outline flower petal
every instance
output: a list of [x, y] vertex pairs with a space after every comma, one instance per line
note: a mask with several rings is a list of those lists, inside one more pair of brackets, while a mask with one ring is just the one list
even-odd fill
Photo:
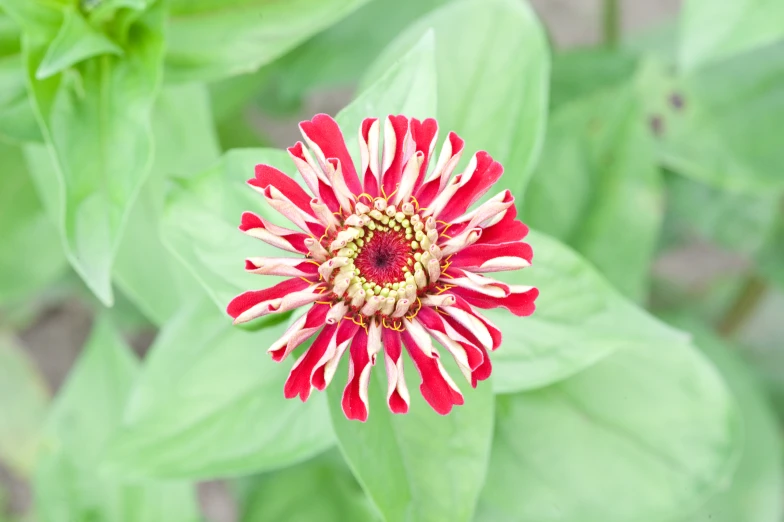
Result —
[[246, 292], [234, 298], [227, 307], [227, 313], [234, 318], [234, 324], [239, 324], [272, 313], [278, 313], [287, 311], [315, 301], [322, 295], [318, 291], [320, 287], [315, 283], [299, 278], [293, 278], [284, 281], [272, 287], [263, 290]]
[[483, 273], [515, 270], [530, 266], [533, 253], [529, 244], [521, 242], [514, 242], [488, 245], [484, 244], [474, 244], [459, 251], [450, 258], [451, 266], [471, 271], [477, 273]]
[[326, 360], [323, 364], [319, 363], [316, 368], [312, 376], [311, 382], [316, 389], [323, 391], [333, 378], [340, 360], [347, 347], [355, 336], [358, 329], [359, 325], [349, 320], [344, 320], [339, 325], [334, 341], [334, 346], [331, 344], [326, 356]]
[[301, 142], [297, 142], [294, 146], [287, 149], [299, 171], [313, 194], [317, 196], [333, 212], [337, 211], [339, 207], [329, 180], [321, 166], [315, 161]]
[[365, 118], [362, 123], [359, 132], [359, 142], [363, 176], [364, 182], [364, 191], [374, 198], [380, 195], [379, 191], [380, 181], [379, 151], [380, 126], [377, 118]]
[[420, 391], [425, 399], [436, 412], [442, 415], [448, 414], [454, 405], [462, 405], [464, 401], [463, 396], [456, 385], [441, 364], [438, 353], [432, 346], [429, 336], [418, 323], [404, 320], [405, 327], [400, 335], [407, 350], [419, 372], [422, 379], [420, 386]]
[[475, 290], [463, 287], [450, 289], [450, 292], [463, 298], [471, 305], [486, 309], [493, 308], [502, 307], [506, 308], [518, 316], [530, 316], [535, 310], [535, 300], [538, 296], [539, 292], [536, 288], [528, 286], [522, 286], [510, 285], [508, 295], [501, 297], [497, 297], [481, 293]]
[[304, 403], [308, 398], [313, 387], [312, 381], [315, 370], [327, 363], [330, 355], [330, 350], [335, 350], [335, 337], [338, 329], [337, 325], [325, 325], [313, 343], [295, 363], [284, 386], [284, 396], [288, 399], [299, 396]]
[[417, 180], [414, 186], [414, 190], [418, 189], [423, 183], [433, 151], [437, 142], [438, 130], [438, 124], [436, 120], [432, 118], [428, 118], [422, 121], [412, 118], [409, 124], [412, 138], [415, 144], [415, 151], [423, 153], [423, 159]]
[[303, 190], [299, 184], [287, 175], [275, 168], [268, 165], [260, 164], [255, 167], [255, 178], [248, 180], [248, 183], [252, 186], [263, 190], [271, 186], [276, 188], [283, 196], [306, 213], [315, 218], [309, 203], [313, 197]]
[[323, 235], [325, 227], [321, 224], [310, 205], [311, 197], [293, 180], [278, 170], [266, 165], [256, 165], [256, 178], [248, 180], [248, 184], [264, 196], [268, 203], [285, 217], [305, 231], [317, 236]]
[[302, 316], [293, 324], [289, 327], [282, 337], [275, 342], [267, 351], [271, 354], [272, 358], [275, 362], [280, 362], [284, 359], [295, 349], [318, 331], [324, 326], [326, 316], [330, 308], [330, 304], [316, 303]]
[[408, 412], [410, 401], [410, 396], [405, 381], [402, 356], [401, 338], [400, 333], [394, 330], [384, 327], [382, 330], [382, 338], [385, 360], [385, 364], [388, 381], [388, 385], [387, 400], [390, 411], [397, 414], [403, 414]]
[[327, 114], [317, 114], [312, 120], [301, 122], [299, 126], [304, 138], [317, 157], [325, 172], [327, 171], [327, 159], [334, 158], [342, 163], [344, 177], [348, 188], [355, 194], [362, 193], [362, 187], [349, 153], [346, 147], [343, 135], [336, 121]]
[[424, 306], [419, 312], [416, 318], [436, 340], [452, 354], [459, 368], [470, 384], [475, 387], [475, 381], [472, 377], [473, 371], [483, 364], [485, 356], [481, 347], [471, 343], [445, 321], [442, 315], [430, 308]]
[[436, 198], [431, 207], [434, 217], [440, 220], [448, 222], [465, 213], [471, 205], [487, 192], [490, 188], [503, 174], [503, 168], [500, 163], [494, 161], [488, 153], [480, 150], [473, 158], [464, 172], [455, 176]]
[[364, 329], [359, 329], [351, 345], [350, 351], [349, 372], [348, 381], [343, 393], [342, 406], [344, 413], [348, 419], [359, 420], [363, 422], [367, 421], [369, 404], [368, 397], [368, 384], [372, 365], [371, 358], [368, 352], [368, 335]]
[[278, 258], [252, 257], [246, 259], [246, 271], [256, 274], [277, 276], [300, 277], [310, 277], [314, 276], [318, 279], [318, 271], [319, 265], [311, 260], [299, 258]]
[[243, 212], [239, 229], [245, 233], [280, 249], [295, 253], [307, 254], [309, 251], [304, 241], [311, 236], [303, 233], [294, 231], [278, 226], [251, 212]]
[[462, 155], [464, 147], [464, 141], [460, 138], [454, 132], [450, 132], [441, 150], [439, 158], [433, 171], [423, 184], [415, 190], [414, 195], [421, 207], [429, 207], [433, 201], [441, 192], [447, 184]]
[[414, 144], [409, 131], [409, 122], [407, 117], [389, 115], [386, 120], [384, 131], [384, 145], [382, 157], [382, 185], [384, 193], [387, 197], [391, 197], [396, 191], [402, 176], [403, 168], [414, 151]]

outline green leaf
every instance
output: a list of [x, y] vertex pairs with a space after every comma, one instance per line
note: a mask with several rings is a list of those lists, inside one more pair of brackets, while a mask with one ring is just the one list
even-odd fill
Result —
[[124, 50], [105, 35], [91, 26], [76, 8], [71, 7], [64, 10], [64, 20], [57, 35], [48, 47], [43, 59], [37, 69], [35, 76], [37, 80], [43, 80], [63, 71], [89, 58], [107, 54], [122, 55]]
[[114, 280], [118, 285], [151, 320], [160, 326], [177, 312], [185, 302], [192, 302], [201, 293], [197, 283], [163, 245], [160, 231], [167, 180], [169, 175], [192, 176], [217, 160], [219, 151], [214, 133], [207, 90], [203, 85], [192, 84], [185, 86], [174, 86], [164, 89], [158, 99], [153, 114], [153, 132], [156, 152], [151, 174], [131, 210], [123, 238], [120, 244], [114, 269]]
[[557, 241], [533, 230], [526, 240], [534, 248], [533, 266], [515, 272], [497, 274], [498, 278], [512, 284], [537, 287], [540, 291], [535, 313], [531, 316], [521, 320], [503, 309], [485, 310], [481, 312], [501, 329], [503, 336], [502, 346], [492, 355], [494, 389], [496, 393], [510, 393], [542, 387], [572, 376], [617, 351], [639, 347], [661, 348], [684, 342], [684, 335], [660, 322], [624, 298], [600, 275], [578, 255]]
[[192, 489], [188, 484], [147, 482], [126, 484], [101, 475], [97, 471], [110, 436], [119, 425], [123, 409], [138, 373], [138, 364], [133, 354], [107, 320], [103, 318], [98, 320], [76, 365], [56, 400], [50, 415], [35, 478], [35, 502], [39, 520], [43, 522], [70, 520], [112, 520], [126, 522], [147, 522], [153, 520], [164, 520], [174, 522], [195, 522], [199, 519]]
[[784, 291], [784, 268], [781, 261], [784, 257], [784, 202], [777, 222], [769, 232], [757, 256], [757, 263], [762, 274]]
[[695, 334], [695, 341], [703, 353], [712, 361], [723, 376], [738, 402], [740, 412], [742, 413], [745, 439], [739, 464], [726, 489], [719, 492], [694, 514], [680, 519], [686, 522], [709, 519], [713, 522], [779, 522], [784, 514], [784, 502], [780, 493], [784, 485], [784, 472], [781, 467], [782, 445], [776, 418], [759, 384], [754, 378], [747, 365], [738, 354], [736, 347], [725, 344], [704, 326], [685, 317], [672, 320], [675, 325], [688, 329]]
[[626, 295], [639, 302], [645, 296], [654, 252], [664, 211], [662, 181], [655, 163], [654, 150], [640, 109], [630, 86], [624, 86], [602, 91], [562, 106], [552, 115], [541, 161], [526, 193], [521, 212], [526, 223], [567, 243], [596, 265], [609, 280]]
[[22, 58], [18, 53], [0, 57], [0, 137], [12, 142], [39, 141], [43, 140], [40, 132], [27, 94], [25, 75]]
[[636, 53], [626, 48], [616, 49], [608, 49], [604, 47], [595, 48], [580, 48], [559, 53], [553, 56], [550, 101], [551, 108], [559, 108], [567, 102], [590, 95], [595, 92], [625, 83], [629, 79], [634, 75], [637, 65], [637, 58]]
[[[374, 0], [367, 3], [339, 22], [318, 34], [286, 55], [265, 67], [265, 76], [255, 92], [256, 100], [266, 112], [277, 113], [297, 107], [308, 93], [321, 89], [352, 86], [358, 81], [384, 47], [419, 17], [451, 0]], [[357, 34], [362, 34], [362, 45], [357, 45]], [[368, 32], [367, 27], [374, 27]]]
[[777, 131], [784, 115], [784, 43], [776, 45], [721, 62], [682, 78], [671, 77], [663, 65], [652, 62], [641, 70], [637, 81], [656, 140], [658, 159], [663, 166], [697, 181], [731, 192], [765, 193], [784, 190], [784, 180], [780, 168], [784, 160], [784, 150], [781, 146]]
[[273, 521], [304, 522], [372, 522], [380, 519], [338, 452], [333, 450], [301, 464], [288, 468], [249, 479], [244, 485], [245, 491], [243, 496], [241, 522], [262, 522]]
[[284, 399], [282, 389], [289, 370], [289, 364], [277, 365], [269, 357], [265, 350], [284, 333], [287, 324], [279, 316], [265, 323], [266, 327], [254, 333], [233, 327], [227, 318], [216, 311], [210, 302], [184, 310], [166, 325], [154, 343], [142, 374], [138, 380], [124, 416], [123, 425], [107, 453], [108, 467], [114, 475], [134, 477], [167, 477], [213, 478], [217, 476], [240, 475], [284, 467], [312, 456], [335, 444], [323, 396], [314, 396], [305, 404]]
[[543, 141], [546, 121], [550, 60], [544, 32], [534, 13], [527, 4], [516, 0], [464, 0], [449, 3], [419, 20], [390, 44], [364, 78], [372, 80], [415, 41], [432, 28], [436, 38], [436, 66], [438, 78], [438, 119], [441, 132], [456, 131], [466, 142], [468, 150], [485, 150], [505, 166], [506, 175], [499, 182], [498, 188], [508, 188], [517, 194], [521, 193], [536, 161]]
[[715, 369], [688, 343], [673, 343], [659, 346], [643, 345], [621, 351], [568, 380], [542, 390], [498, 397], [496, 433], [487, 481], [480, 502], [478, 521], [582, 522], [590, 519], [605, 522], [628, 522], [632, 520], [661, 520], [690, 512], [723, 485], [734, 470], [741, 445], [741, 420], [729, 393]]
[[42, 426], [49, 400], [49, 394], [46, 384], [34, 364], [25, 353], [23, 348], [9, 334], [0, 332], [0, 412], [0, 459], [21, 476], [29, 476], [34, 466]]
[[167, 31], [167, 51], [166, 68], [167, 80], [177, 82], [215, 80], [231, 76], [255, 71], [261, 66], [272, 61], [314, 34], [345, 17], [368, 0], [291, 0], [284, 2], [270, 2], [266, 0], [244, 0], [228, 2], [224, 0], [173, 0], [171, 4], [171, 15]]
[[213, 168], [182, 180], [170, 192], [162, 220], [162, 238], [165, 245], [199, 282], [222, 312], [231, 298], [246, 290], [272, 285], [274, 280], [247, 273], [243, 266], [244, 258], [252, 256], [280, 256], [281, 251], [259, 240], [246, 235], [237, 229], [243, 211], [252, 211], [282, 225], [286, 225], [285, 219], [267, 204], [264, 199], [246, 185], [246, 180], [253, 177], [254, 165], [262, 163], [271, 165], [285, 172], [294, 170], [294, 165], [285, 151], [270, 149], [229, 150]]
[[106, 55], [88, 60], [65, 72], [43, 81], [36, 80], [31, 76], [41, 63], [47, 40], [27, 37], [25, 47], [30, 85], [48, 150], [31, 149], [28, 159], [40, 193], [59, 226], [71, 264], [95, 294], [107, 305], [112, 304], [111, 271], [114, 258], [130, 208], [151, 166], [152, 148], [150, 112], [158, 90], [162, 55], [162, 7], [155, 7], [134, 22], [122, 58]]
[[774, 192], [754, 194], [736, 193], [719, 190], [677, 175], [671, 175], [666, 177], [667, 185], [667, 214], [665, 222], [665, 234], [670, 242], [682, 244], [692, 244], [695, 237], [701, 237], [727, 249], [745, 254], [753, 254], [761, 249], [765, 240], [775, 223], [781, 195]]
[[346, 107], [336, 117], [346, 141], [347, 146], [355, 163], [359, 163], [359, 150], [357, 142], [348, 138], [356, 134], [363, 120], [368, 117], [383, 118], [390, 114], [404, 113], [406, 116], [420, 118], [432, 117], [436, 114], [437, 98], [437, 81], [434, 58], [434, 36], [432, 31], [428, 31], [408, 50], [404, 53], [382, 73], [378, 75], [377, 80], [365, 89]]
[[679, 38], [680, 42], [679, 61], [681, 68], [685, 70], [693, 70], [719, 60], [770, 44], [778, 40], [784, 39], [784, 3], [776, 0], [737, 0], [728, 2], [709, 0], [685, 0], [680, 17]]
[[0, 306], [12, 304], [26, 299], [33, 293], [42, 289], [62, 273], [66, 265], [66, 261], [56, 229], [42, 209], [41, 203], [25, 167], [24, 160], [20, 149], [0, 143], [0, 159], [4, 170], [0, 178], [0, 236], [2, 243], [0, 250]]
[[[447, 520], [456, 522], [472, 520], [477, 498], [484, 481], [492, 434], [493, 418], [493, 397], [491, 387], [484, 383], [474, 390], [464, 383], [463, 388], [465, 404], [454, 409], [447, 416], [440, 416], [427, 405], [417, 390], [412, 389], [410, 411], [404, 415], [394, 415], [388, 411], [386, 401], [386, 379], [378, 364], [369, 383], [369, 415], [366, 423], [347, 420], [341, 408], [342, 387], [334, 384], [328, 387], [329, 405], [340, 448], [357, 478], [387, 522], [410, 521], [422, 522]], [[418, 377], [410, 360], [406, 361], [409, 383]], [[455, 376], [458, 371], [451, 360], [443, 360], [448, 371]], [[345, 375], [347, 366], [344, 361], [337, 373]]]

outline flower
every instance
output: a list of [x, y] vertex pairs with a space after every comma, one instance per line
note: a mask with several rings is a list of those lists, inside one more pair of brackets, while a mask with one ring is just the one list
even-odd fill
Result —
[[355, 168], [336, 121], [323, 113], [299, 125], [308, 147], [299, 142], [288, 150], [310, 193], [285, 174], [269, 165], [258, 165], [249, 185], [300, 230], [285, 229], [249, 211], [242, 215], [240, 230], [278, 248], [305, 257], [247, 258], [246, 271], [290, 278], [265, 290], [245, 292], [232, 300], [227, 309], [235, 324], [308, 305], [309, 309], [268, 350], [278, 363], [315, 334], [313, 344], [297, 359], [284, 386], [284, 397], [307, 399], [314, 387], [321, 391], [329, 384], [345, 351], [349, 351], [349, 377], [341, 401], [347, 418], [365, 421], [368, 415], [368, 385], [371, 368], [382, 350], [388, 379], [387, 404], [393, 413], [407, 413], [411, 399], [404, 376], [403, 348], [421, 375], [420, 392], [433, 409], [444, 416], [464, 401], [461, 391], [443, 367], [433, 339], [450, 352], [465, 378], [474, 387], [492, 373], [489, 352], [501, 345], [501, 331], [474, 308], [504, 307], [519, 317], [532, 314], [538, 291], [535, 287], [509, 285], [481, 274], [529, 267], [533, 249], [522, 241], [529, 229], [517, 219], [513, 195], [507, 190], [469, 211], [500, 177], [504, 169], [484, 151], [474, 155], [463, 172], [452, 176], [464, 150], [464, 141], [450, 131], [432, 170], [427, 173], [435, 147], [438, 127], [436, 120], [389, 116], [384, 122], [383, 143], [378, 118], [365, 119], [359, 128], [360, 171]]

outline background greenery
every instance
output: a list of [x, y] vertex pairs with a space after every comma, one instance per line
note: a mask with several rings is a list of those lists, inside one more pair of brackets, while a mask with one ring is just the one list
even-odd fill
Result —
[[[0, 522], [196, 522], [210, 515], [197, 503], [196, 483], [222, 478], [243, 522], [279, 521], [780, 522], [784, 510], [780, 428], [784, 412], [784, 186], [784, 2], [686, 0], [676, 18], [647, 32], [621, 36], [622, 4], [605, 1], [600, 46], [559, 50], [529, 4], [513, 0], [0, 0], [0, 465], [10, 480], [0, 481]], [[314, 96], [348, 89], [356, 92], [348, 106], [331, 108], [350, 143], [363, 116], [394, 113], [437, 117], [443, 130], [458, 131], [472, 150], [485, 149], [506, 166], [499, 186], [516, 194], [521, 216], [533, 228], [534, 266], [504, 279], [541, 288], [536, 314], [522, 321], [494, 309], [487, 314], [505, 333], [490, 382], [466, 393], [466, 403], [447, 417], [436, 416], [415, 393], [408, 416], [391, 416], [385, 409], [380, 367], [370, 385], [371, 415], [367, 424], [346, 421], [339, 407], [339, 385], [303, 404], [281, 397], [289, 365], [271, 363], [264, 349], [285, 330], [291, 316], [268, 318], [249, 328], [233, 328], [221, 311], [230, 296], [263, 283], [240, 269], [244, 255], [264, 255], [265, 246], [235, 231], [240, 212], [250, 209], [275, 219], [243, 183], [257, 162], [292, 171], [286, 152], [276, 149], [264, 123], [309, 113]], [[88, 310], [91, 332], [68, 375], [47, 381], [26, 340], [40, 333], [43, 318], [65, 302]], [[30, 484], [30, 509], [1, 484]], [[54, 336], [54, 351], [66, 349], [63, 338]]]

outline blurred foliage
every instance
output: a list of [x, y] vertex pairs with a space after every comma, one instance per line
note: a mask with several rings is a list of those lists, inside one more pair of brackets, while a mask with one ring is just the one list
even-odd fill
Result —
[[[241, 522], [325, 520], [584, 522], [673, 521], [779, 522], [783, 514], [781, 429], [784, 410], [784, 147], [784, 13], [781, 2], [686, 0], [677, 19], [617, 44], [553, 51], [542, 23], [524, 0], [0, 0], [0, 460], [16, 477], [32, 482], [38, 522], [172, 522], [201, 520], [193, 489], [196, 480], [232, 477]], [[454, 129], [472, 150], [485, 149], [506, 167], [498, 186], [513, 192], [522, 219], [533, 227], [534, 266], [500, 279], [541, 289], [535, 315], [522, 321], [498, 309], [486, 314], [504, 333], [504, 346], [493, 356], [494, 380], [466, 393], [466, 404], [443, 418], [430, 411], [416, 392], [408, 416], [388, 414], [380, 364], [370, 382], [368, 423], [347, 422], [340, 409], [345, 360], [330, 388], [304, 404], [284, 399], [281, 390], [292, 363], [272, 364], [264, 350], [299, 317], [295, 311], [235, 329], [221, 312], [229, 297], [265, 283], [242, 271], [242, 256], [274, 254], [270, 247], [235, 231], [242, 211], [251, 210], [278, 224], [285, 223], [244, 186], [258, 162], [294, 172], [287, 152], [273, 148], [267, 122], [302, 116], [320, 93], [352, 89], [358, 93], [336, 116], [355, 161], [359, 155], [355, 131], [364, 117], [391, 114], [438, 118], [441, 136]], [[50, 402], [47, 383], [20, 340], [42, 306], [67, 300], [82, 302], [97, 319], [67, 382]], [[674, 277], [663, 261], [685, 249], [706, 249], [717, 262]], [[142, 365], [122, 336], [152, 331], [157, 335]], [[5, 521], [7, 493], [0, 488], [0, 520]]]

